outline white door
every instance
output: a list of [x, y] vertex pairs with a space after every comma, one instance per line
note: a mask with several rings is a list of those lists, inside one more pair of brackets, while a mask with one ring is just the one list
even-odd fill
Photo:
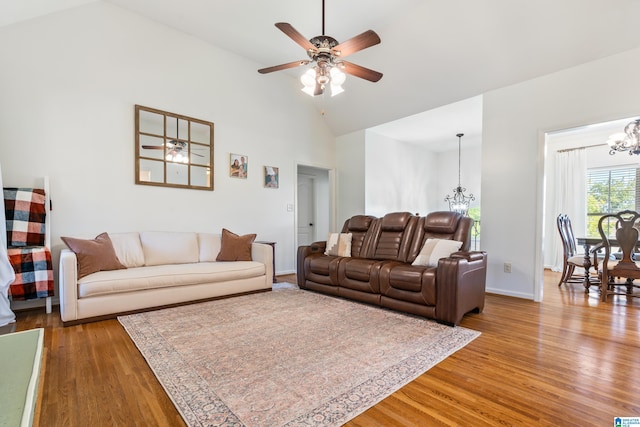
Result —
[[315, 217], [314, 216], [315, 209], [314, 202], [314, 185], [313, 178], [305, 175], [298, 175], [298, 186], [297, 190], [298, 208], [298, 246], [308, 245], [316, 240], [314, 226]]

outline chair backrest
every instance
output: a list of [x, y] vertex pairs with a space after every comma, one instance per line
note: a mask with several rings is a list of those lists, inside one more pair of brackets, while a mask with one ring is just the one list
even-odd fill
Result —
[[607, 269], [607, 261], [611, 252], [610, 236], [608, 232], [608, 228], [605, 223], [611, 224], [611, 220], [615, 222], [615, 238], [617, 241], [617, 245], [622, 253], [622, 257], [615, 268], [628, 269], [639, 269], [633, 259], [635, 249], [637, 246], [640, 233], [635, 223], [640, 219], [640, 213], [630, 210], [626, 210], [613, 214], [607, 214], [602, 216], [598, 223], [598, 230], [603, 241], [604, 245], [605, 255], [602, 268]]
[[557, 227], [562, 241], [565, 260], [571, 257], [576, 255], [577, 251], [575, 238], [572, 227], [570, 218], [565, 214], [560, 214], [557, 218]]

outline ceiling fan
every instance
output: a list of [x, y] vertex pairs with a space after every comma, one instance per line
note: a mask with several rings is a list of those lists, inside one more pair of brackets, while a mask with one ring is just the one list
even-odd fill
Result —
[[[140, 145], [144, 149], [151, 149], [162, 150], [167, 149], [166, 158], [167, 160], [177, 162], [188, 163], [187, 142], [179, 140], [178, 118], [176, 118], [176, 139], [173, 139], [166, 142], [166, 145]], [[193, 152], [193, 147], [190, 154], [201, 157], [205, 156]], [[182, 154], [184, 150], [185, 154]]]
[[264, 74], [314, 63], [314, 67], [302, 76], [301, 80], [305, 87], [303, 91], [313, 96], [323, 94], [326, 85], [330, 84], [333, 96], [343, 91], [341, 85], [345, 79], [344, 73], [373, 82], [378, 82], [384, 74], [343, 60], [347, 56], [380, 43], [380, 37], [372, 30], [368, 30], [344, 42], [340, 43], [332, 37], [325, 35], [325, 8], [323, 0], [322, 5], [322, 35], [314, 37], [308, 40], [288, 23], [278, 23], [274, 25], [307, 51], [306, 52], [310, 59], [306, 59], [260, 69], [259, 73]]

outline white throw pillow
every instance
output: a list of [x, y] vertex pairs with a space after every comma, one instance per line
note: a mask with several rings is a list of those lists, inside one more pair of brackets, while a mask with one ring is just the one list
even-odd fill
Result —
[[421, 266], [436, 267], [439, 259], [447, 257], [461, 248], [462, 242], [453, 240], [439, 239], [427, 239], [418, 255], [412, 265]]
[[138, 232], [131, 232], [127, 233], [108, 233], [117, 257], [120, 262], [121, 263], [128, 268], [144, 266], [145, 262], [144, 255]]
[[346, 257], [351, 257], [351, 249], [352, 233], [329, 233], [326, 245], [325, 255], [339, 256]]

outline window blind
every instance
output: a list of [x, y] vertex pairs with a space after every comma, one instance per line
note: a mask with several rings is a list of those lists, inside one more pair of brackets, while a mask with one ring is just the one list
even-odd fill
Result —
[[591, 169], [587, 171], [587, 228], [589, 236], [600, 236], [597, 228], [599, 219], [605, 214], [618, 212], [624, 210], [637, 210], [639, 200], [640, 202], [640, 168], [626, 168], [604, 169]]

